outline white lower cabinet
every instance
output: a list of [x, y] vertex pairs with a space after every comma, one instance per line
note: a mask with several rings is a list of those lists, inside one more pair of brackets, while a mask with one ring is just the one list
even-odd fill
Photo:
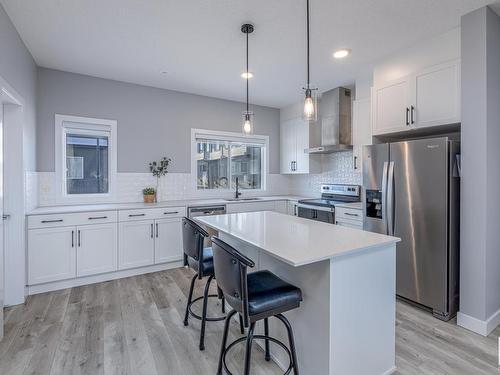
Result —
[[86, 276], [108, 272], [116, 271], [118, 266], [117, 255], [118, 252], [117, 223], [109, 223], [107, 224], [84, 225], [76, 227], [77, 265], [76, 276]]
[[183, 255], [182, 236], [182, 218], [173, 218], [171, 219], [160, 219], [155, 221], [155, 251], [154, 260], [155, 264], [181, 260]]
[[287, 214], [292, 216], [296, 216], [298, 215], [297, 208], [297, 202], [289, 201], [287, 203]]
[[38, 284], [72, 278], [76, 276], [76, 255], [75, 232], [75, 227], [53, 227], [55, 228], [32, 229], [28, 231], [28, 244], [29, 248], [28, 265], [28, 284]]
[[118, 267], [120, 270], [125, 269], [150, 265], [154, 263], [154, 220], [145, 220], [143, 221], [139, 221], [121, 222], [119, 225], [119, 237], [120, 247], [119, 245]]

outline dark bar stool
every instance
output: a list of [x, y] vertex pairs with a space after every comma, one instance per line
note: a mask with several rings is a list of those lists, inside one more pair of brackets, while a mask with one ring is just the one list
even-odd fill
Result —
[[[297, 308], [302, 300], [302, 294], [300, 289], [284, 281], [269, 271], [263, 271], [247, 274], [247, 267], [255, 267], [254, 262], [243, 255], [231, 246], [219, 239], [214, 237], [212, 243], [214, 265], [218, 286], [222, 291], [227, 302], [233, 309], [226, 317], [217, 375], [222, 375], [222, 369], [231, 374], [227, 367], [226, 356], [230, 349], [242, 341], [246, 341], [246, 347], [244, 371], [244, 375], [249, 375], [252, 343], [255, 338], [265, 340], [265, 360], [270, 361], [270, 355], [269, 342], [275, 343], [284, 349], [289, 354], [290, 364], [284, 375], [289, 375], [293, 371], [295, 375], [299, 375], [295, 346], [292, 328], [289, 322], [282, 313]], [[238, 312], [243, 318], [244, 326], [249, 328], [247, 336], [238, 339], [226, 346], [230, 322], [231, 318]], [[276, 317], [284, 324], [288, 332], [289, 348], [285, 344], [269, 335], [268, 317]], [[264, 320], [264, 335], [254, 335], [255, 325], [258, 320]]]
[[[201, 321], [201, 327], [199, 349], [204, 351], [205, 347], [204, 345], [205, 327], [207, 321], [220, 321], [225, 319], [225, 316], [217, 317], [207, 317], [207, 312], [208, 298], [213, 297], [217, 297], [222, 300], [222, 313], [225, 313], [225, 308], [224, 297], [220, 291], [219, 294], [209, 294], [210, 285], [214, 277], [214, 269], [212, 249], [211, 247], [204, 248], [204, 239], [210, 235], [200, 226], [190, 219], [185, 217], [182, 224], [183, 232], [184, 264], [190, 267], [196, 272], [192, 279], [187, 303], [184, 321], [184, 325], [187, 326], [189, 315]], [[200, 280], [208, 275], [203, 296], [193, 299], [193, 293], [196, 280]], [[200, 316], [192, 311], [192, 305], [201, 299], [203, 299], [202, 315]]]

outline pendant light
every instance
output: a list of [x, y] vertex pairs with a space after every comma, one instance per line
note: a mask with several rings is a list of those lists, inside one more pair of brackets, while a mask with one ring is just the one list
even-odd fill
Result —
[[317, 97], [317, 88], [311, 87], [310, 78], [310, 30], [309, 21], [310, 17], [309, 10], [309, 0], [306, 0], [307, 4], [307, 8], [306, 12], [307, 18], [306, 22], [307, 34], [307, 81], [306, 86], [307, 87], [303, 88], [305, 95], [304, 105], [303, 112], [303, 119], [309, 121], [316, 121], [317, 119], [318, 108]]
[[246, 36], [246, 70], [242, 76], [246, 81], [246, 109], [243, 113], [243, 121], [242, 130], [245, 135], [249, 135], [253, 133], [254, 129], [254, 125], [253, 122], [254, 116], [253, 112], [249, 111], [249, 80], [253, 75], [249, 71], [249, 34], [254, 31], [254, 26], [251, 24], [244, 24], [241, 26], [241, 30]]

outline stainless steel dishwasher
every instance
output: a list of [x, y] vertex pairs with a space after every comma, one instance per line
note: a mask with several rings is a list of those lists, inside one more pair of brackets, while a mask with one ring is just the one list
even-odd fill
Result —
[[[226, 205], [211, 205], [209, 206], [198, 206], [188, 207], [188, 217], [191, 218], [202, 216], [207, 216], [225, 214], [226, 212]], [[203, 226], [210, 236], [214, 236], [218, 235], [218, 232], [210, 228]], [[209, 238], [206, 238], [204, 245], [207, 246], [211, 246], [211, 242]]]

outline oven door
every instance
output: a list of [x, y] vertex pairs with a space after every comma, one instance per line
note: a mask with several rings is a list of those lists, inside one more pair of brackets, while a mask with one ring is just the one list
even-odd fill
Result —
[[334, 224], [335, 222], [335, 209], [330, 207], [314, 206], [313, 205], [301, 204], [300, 203], [297, 205], [298, 211], [298, 217], [306, 218], [314, 220]]

